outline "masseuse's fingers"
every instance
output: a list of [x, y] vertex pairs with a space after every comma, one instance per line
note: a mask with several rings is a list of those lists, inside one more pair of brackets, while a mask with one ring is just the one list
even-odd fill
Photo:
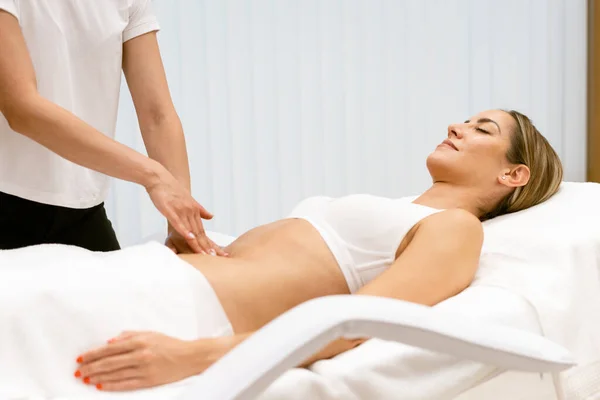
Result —
[[229, 254], [225, 252], [222, 248], [209, 238], [210, 239], [208, 239], [210, 243], [212, 248], [215, 249], [216, 255], [221, 256], [225, 256], [225, 257], [229, 256]]
[[204, 230], [198, 231], [197, 223], [190, 220], [195, 221], [198, 215], [209, 220], [213, 216], [194, 199], [188, 189], [181, 184], [171, 173], [164, 169], [158, 176], [159, 180], [151, 183], [146, 189], [155, 206], [167, 219], [173, 228], [185, 239], [192, 250], [197, 253], [208, 253], [210, 250], [207, 243], [204, 249], [202, 245], [205, 240]]
[[200, 215], [200, 218], [209, 220], [213, 218], [213, 214], [208, 211], [201, 205], [197, 203], [199, 215]]
[[197, 237], [200, 245], [204, 250], [208, 254], [220, 256], [227, 256], [227, 254], [215, 243], [207, 236], [201, 220], [203, 213], [199, 212], [195, 219], [190, 222], [196, 226]]
[[207, 254], [219, 256], [226, 256], [226, 253], [206, 235], [206, 231], [204, 229], [201, 219], [201, 214], [199, 213], [194, 221], [191, 221], [196, 227], [198, 233], [197, 237], [200, 244]]
[[176, 254], [185, 254], [194, 253], [194, 252], [187, 243], [187, 240], [183, 237], [177, 231], [173, 229], [170, 233], [166, 241], [165, 240], [165, 245], [169, 248]]
[[185, 239], [194, 252], [204, 254], [211, 254], [211, 249], [210, 244], [208, 243], [205, 231], [201, 219], [202, 215], [206, 216], [208, 219], [212, 218], [212, 214], [208, 213], [203, 207], [190, 196], [183, 204], [178, 204], [177, 215], [181, 225], [179, 229], [176, 224], [174, 226], [177, 230]]
[[185, 239], [187, 243], [190, 247], [195, 253], [203, 253], [203, 249], [199, 244], [195, 235], [192, 231], [192, 227], [189, 222], [188, 218], [180, 218], [179, 215], [170, 209], [169, 208], [165, 215], [172, 225], [181, 236]]
[[[207, 236], [201, 219], [203, 214], [199, 211], [195, 217], [196, 218], [190, 218], [189, 222], [195, 232], [198, 243], [206, 254], [222, 256], [226, 256], [226, 253]], [[203, 210], [202, 206], [199, 207]]]
[[192, 227], [192, 231], [194, 232], [196, 241], [202, 250], [201, 254], [211, 254], [211, 248], [205, 233], [202, 223], [198, 217], [199, 213], [189, 217], [188, 220], [189, 225]]

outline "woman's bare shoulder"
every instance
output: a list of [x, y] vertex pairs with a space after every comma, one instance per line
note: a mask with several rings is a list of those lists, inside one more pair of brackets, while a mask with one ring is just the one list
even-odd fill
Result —
[[426, 218], [421, 222], [420, 226], [424, 228], [427, 227], [427, 230], [435, 230], [440, 229], [446, 232], [451, 231], [462, 232], [483, 233], [483, 225], [477, 216], [463, 209], [456, 208], [441, 211], [431, 215]]

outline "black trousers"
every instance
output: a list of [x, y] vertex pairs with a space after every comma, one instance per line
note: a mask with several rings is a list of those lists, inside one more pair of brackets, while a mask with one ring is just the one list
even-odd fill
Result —
[[51, 243], [74, 245], [94, 251], [111, 251], [121, 249], [111, 223], [107, 216], [103, 203], [95, 207], [84, 209], [75, 209], [38, 203], [1, 192], [0, 193], [0, 249], [14, 249], [38, 244]]

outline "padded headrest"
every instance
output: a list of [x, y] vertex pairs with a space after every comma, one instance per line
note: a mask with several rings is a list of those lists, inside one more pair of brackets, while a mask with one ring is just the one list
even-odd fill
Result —
[[591, 245], [600, 246], [600, 184], [590, 183], [564, 182], [557, 193], [546, 202], [522, 211], [497, 217], [484, 223], [485, 238], [484, 243], [484, 252], [521, 253], [521, 249], [526, 251], [558, 248], [563, 249], [576, 245]]
[[[600, 184], [564, 182], [557, 194], [544, 203], [523, 211], [498, 217], [484, 223], [484, 244], [479, 267], [473, 285], [502, 287], [527, 299], [536, 309], [542, 330], [545, 336], [569, 349], [575, 355], [580, 367], [573, 369], [574, 376], [581, 370], [590, 369], [586, 376], [595, 379], [600, 372], [597, 362], [600, 358], [600, 326], [596, 323], [600, 310]], [[584, 379], [583, 385], [591, 383]]]

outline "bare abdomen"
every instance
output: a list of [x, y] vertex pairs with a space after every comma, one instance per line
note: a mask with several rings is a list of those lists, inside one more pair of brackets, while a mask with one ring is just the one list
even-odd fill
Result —
[[348, 294], [349, 290], [345, 280], [333, 256], [317, 231], [307, 221], [295, 219], [287, 219], [258, 227], [242, 235], [225, 250], [231, 254], [229, 258], [194, 255], [182, 255], [182, 258], [201, 271], [214, 289], [222, 304], [236, 333], [241, 333], [256, 330], [285, 311], [305, 301], [318, 297], [335, 294]]

